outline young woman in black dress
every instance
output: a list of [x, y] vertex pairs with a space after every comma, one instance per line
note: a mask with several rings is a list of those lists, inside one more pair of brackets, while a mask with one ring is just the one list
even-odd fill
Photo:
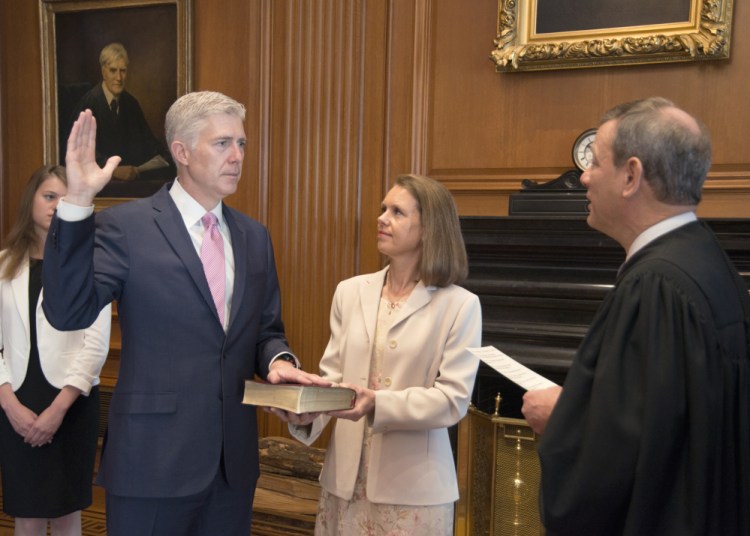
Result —
[[97, 443], [99, 404], [99, 373], [108, 353], [111, 315], [111, 309], [107, 307], [91, 327], [80, 331], [60, 332], [50, 326], [42, 310], [42, 273], [44, 246], [51, 219], [58, 201], [67, 191], [65, 169], [59, 166], [46, 166], [37, 170], [30, 179], [22, 196], [17, 219], [5, 242], [5, 248], [0, 254], [0, 408], [0, 470], [2, 474], [3, 506], [5, 513], [16, 518], [15, 535], [46, 535], [48, 521], [54, 536], [79, 536], [81, 532], [81, 510], [92, 503], [92, 476]]

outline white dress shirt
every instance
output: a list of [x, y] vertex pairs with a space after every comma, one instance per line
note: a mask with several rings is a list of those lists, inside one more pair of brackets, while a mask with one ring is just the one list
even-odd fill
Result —
[[627, 253], [626, 261], [632, 257], [635, 253], [647, 245], [661, 236], [691, 222], [697, 221], [697, 217], [694, 212], [690, 211], [663, 220], [643, 231], [633, 242]]

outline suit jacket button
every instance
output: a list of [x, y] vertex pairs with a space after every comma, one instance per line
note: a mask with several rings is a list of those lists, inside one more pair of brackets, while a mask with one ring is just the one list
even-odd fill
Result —
[[398, 345], [397, 341], [396, 340], [392, 340], [389, 342], [389, 346], [391, 349], [395, 349]]
[[390, 377], [386, 377], [384, 381], [384, 383], [386, 387], [390, 387], [392, 383], [392, 379]]

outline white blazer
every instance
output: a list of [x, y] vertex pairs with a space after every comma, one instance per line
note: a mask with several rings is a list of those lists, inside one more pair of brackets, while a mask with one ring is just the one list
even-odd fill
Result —
[[[42, 309], [43, 290], [36, 307], [37, 342], [42, 371], [50, 384], [59, 389], [67, 385], [77, 388], [87, 396], [92, 386], [99, 384], [99, 375], [109, 350], [111, 322], [111, 305], [105, 306], [92, 326], [84, 330], [63, 332], [55, 329], [49, 324]], [[27, 260], [13, 280], [0, 280], [0, 385], [9, 382], [15, 392], [22, 385], [27, 372], [30, 349], [29, 305], [28, 301], [29, 265]]]
[[[467, 413], [479, 361], [467, 348], [481, 345], [481, 308], [477, 296], [455, 285], [446, 288], [426, 287], [420, 282], [399, 311], [388, 333], [382, 362], [383, 388], [376, 391], [375, 411], [370, 422], [373, 434], [367, 478], [366, 498], [375, 503], [411, 505], [433, 505], [450, 503], [458, 499], [456, 471], [447, 428], [457, 423]], [[332, 381], [367, 386], [379, 304], [387, 268], [376, 273], [354, 277], [339, 284], [334, 296], [330, 317], [331, 337], [320, 363], [320, 375]], [[337, 420], [326, 454], [326, 458], [320, 477], [321, 486], [330, 493], [348, 500], [352, 497], [361, 454], [363, 436], [368, 419], [364, 418], [357, 421]], [[292, 435], [309, 446], [318, 437], [331, 418], [322, 415], [309, 426], [289, 426]]]

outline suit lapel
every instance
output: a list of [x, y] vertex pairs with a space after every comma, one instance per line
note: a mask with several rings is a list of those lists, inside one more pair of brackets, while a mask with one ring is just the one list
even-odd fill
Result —
[[164, 187], [153, 196], [154, 221], [173, 250], [183, 263], [190, 277], [218, 322], [220, 322], [206, 278], [202, 264], [180, 214], [176, 206], [169, 195], [167, 187]]
[[[373, 341], [377, 319], [378, 309], [380, 305], [382, 289], [388, 269], [386, 268], [367, 277], [360, 286], [360, 302], [369, 340]], [[390, 329], [394, 328], [417, 311], [427, 305], [432, 300], [432, 292], [436, 287], [427, 287], [420, 281], [412, 292], [404, 305], [397, 313]]]
[[245, 291], [245, 287], [248, 271], [246, 249], [245, 245], [247, 242], [245, 230], [238, 226], [233, 216], [227, 206], [223, 205], [223, 214], [230, 232], [234, 262], [234, 287], [232, 293], [232, 301], [227, 332], [238, 315], [238, 310], [242, 302], [242, 297]]
[[369, 341], [373, 342], [377, 320], [377, 314], [383, 286], [388, 267], [376, 273], [370, 275], [362, 281], [359, 291], [360, 295], [360, 303]]
[[19, 270], [18, 276], [11, 280], [11, 286], [17, 308], [25, 329], [26, 338], [28, 339], [30, 335], [29, 300], [29, 261], [27, 257]]
[[404, 321], [417, 311], [428, 304], [431, 301], [432, 295], [431, 291], [436, 287], [425, 287], [423, 283], [420, 281], [409, 296], [406, 302], [402, 308], [398, 310], [395, 318], [391, 327], [391, 329], [395, 328], [397, 325]]

